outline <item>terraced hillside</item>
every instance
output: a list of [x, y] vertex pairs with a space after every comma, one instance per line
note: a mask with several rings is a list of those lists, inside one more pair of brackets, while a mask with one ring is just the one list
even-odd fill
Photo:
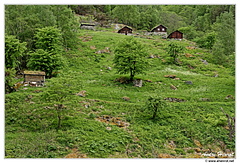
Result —
[[[62, 69], [57, 76], [47, 80], [43, 87], [22, 86], [15, 92], [5, 95], [5, 153], [7, 158], [133, 158], [196, 158], [213, 157], [210, 153], [214, 154], [218, 157], [234, 157], [235, 145], [234, 132], [230, 123], [235, 114], [235, 77], [231, 69], [212, 63], [213, 56], [209, 50], [198, 48], [194, 42], [162, 39], [157, 36], [146, 36], [142, 35], [126, 36], [110, 31], [95, 31], [81, 30], [79, 36], [78, 49], [68, 51], [63, 57], [64, 64]], [[117, 75], [113, 64], [114, 50], [119, 41], [127, 37], [134, 37], [146, 47], [151, 65], [145, 74], [137, 74], [134, 78], [143, 80], [142, 87], [136, 87], [131, 83], [126, 82], [129, 75]], [[151, 119], [151, 114], [145, 112], [147, 99], [154, 95], [161, 95], [167, 102], [168, 106], [159, 111], [159, 116], [155, 119]], [[178, 58], [178, 65], [171, 63], [169, 55], [166, 50], [170, 42], [177, 42], [184, 47], [184, 51]]]

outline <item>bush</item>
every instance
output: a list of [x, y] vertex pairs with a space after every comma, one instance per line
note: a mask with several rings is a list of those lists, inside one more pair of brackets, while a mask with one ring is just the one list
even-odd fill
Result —
[[160, 96], [150, 96], [146, 102], [145, 107], [146, 110], [144, 110], [152, 114], [152, 119], [155, 119], [159, 113], [159, 112], [163, 110], [160, 109], [165, 109], [163, 108], [167, 107], [167, 104], [165, 100]]

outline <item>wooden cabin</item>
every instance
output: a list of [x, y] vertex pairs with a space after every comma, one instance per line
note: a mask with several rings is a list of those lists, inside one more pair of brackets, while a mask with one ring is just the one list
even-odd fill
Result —
[[164, 25], [160, 25], [158, 26], [153, 28], [150, 32], [146, 32], [145, 35], [158, 35], [162, 37], [163, 38], [167, 38], [167, 27], [163, 26]]
[[44, 83], [45, 81], [45, 77], [46, 73], [41, 71], [24, 71], [24, 82], [29, 82]]
[[128, 35], [130, 33], [132, 33], [132, 29], [126, 26], [124, 27], [118, 31], [118, 33]]
[[172, 39], [183, 39], [183, 33], [177, 30], [175, 31], [170, 34], [169, 35], [167, 38]]
[[156, 27], [151, 30], [151, 32], [167, 32], [167, 27], [163, 26], [164, 25], [160, 25]]
[[82, 23], [80, 26], [81, 29], [94, 30], [95, 30], [95, 24], [86, 23]]

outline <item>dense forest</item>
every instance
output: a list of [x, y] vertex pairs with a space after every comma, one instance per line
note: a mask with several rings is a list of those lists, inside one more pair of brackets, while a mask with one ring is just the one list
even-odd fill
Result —
[[[206, 158], [205, 154], [221, 152], [225, 154], [231, 154], [235, 152], [235, 28], [235, 5], [5, 5], [5, 158], [12, 158], [157, 158]], [[183, 32], [184, 40], [178, 40], [162, 38], [156, 35], [144, 35], [160, 24], [166, 26], [168, 34], [177, 30]], [[35, 71], [44, 71], [46, 75], [46, 80], [44, 84], [38, 87], [24, 82], [23, 74], [24, 70]], [[133, 34], [129, 36], [122, 35], [117, 33], [120, 26], [127, 26], [133, 28]], [[81, 23], [96, 24], [95, 30], [80, 29]], [[135, 81], [141, 81], [140, 86], [136, 85]]]

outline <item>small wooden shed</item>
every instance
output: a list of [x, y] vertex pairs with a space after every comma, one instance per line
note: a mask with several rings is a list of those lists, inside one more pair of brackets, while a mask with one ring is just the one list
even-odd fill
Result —
[[163, 26], [164, 25], [160, 25], [156, 27], [151, 30], [151, 32], [167, 32], [167, 27]]
[[124, 27], [117, 32], [123, 34], [127, 35], [128, 33], [132, 33], [132, 29], [129, 27], [126, 26]]
[[45, 82], [45, 77], [46, 73], [42, 71], [24, 71], [24, 82], [34, 82], [41, 83]]
[[175, 31], [170, 34], [169, 35], [167, 38], [174, 39], [183, 39], [183, 33], [177, 30]]
[[94, 30], [95, 30], [95, 24], [86, 23], [82, 23], [80, 26], [81, 29]]

